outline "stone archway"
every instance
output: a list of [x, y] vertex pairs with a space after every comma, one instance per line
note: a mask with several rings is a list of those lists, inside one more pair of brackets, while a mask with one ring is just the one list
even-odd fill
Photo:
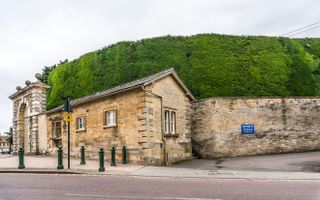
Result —
[[20, 107], [18, 117], [18, 123], [17, 132], [18, 142], [19, 148], [25, 148], [25, 124], [26, 108], [26, 104], [22, 104]]
[[13, 152], [17, 153], [20, 147], [24, 148], [26, 154], [38, 154], [47, 151], [47, 131], [46, 124], [47, 124], [45, 115], [46, 107], [46, 91], [48, 87], [43, 83], [39, 81], [32, 83], [30, 81], [26, 81], [26, 85], [24, 88], [20, 87], [17, 87], [17, 91], [9, 97], [13, 102], [13, 122], [12, 126], [13, 132]]
[[25, 103], [22, 103], [19, 109], [18, 116], [18, 121], [17, 134], [19, 146], [20, 147], [24, 148], [25, 153], [32, 153], [32, 145], [31, 138], [32, 140], [31, 129], [32, 125], [30, 121], [30, 118], [28, 113], [28, 109], [29, 109]]

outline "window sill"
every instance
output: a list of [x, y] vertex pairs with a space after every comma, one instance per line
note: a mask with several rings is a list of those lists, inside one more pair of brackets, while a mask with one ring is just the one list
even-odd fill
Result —
[[58, 138], [54, 137], [56, 138], [52, 138], [52, 140], [62, 140], [62, 138], [60, 137]]
[[86, 132], [86, 129], [79, 129], [75, 131], [77, 132], [75, 133], [82, 132]]
[[103, 127], [104, 129], [109, 128], [113, 128], [118, 126], [115, 124], [113, 125], [104, 125]]
[[187, 141], [181, 140], [180, 139], [179, 144], [188, 144], [192, 142]]
[[170, 133], [166, 133], [165, 132], [164, 137], [168, 137], [175, 138], [179, 137], [179, 134], [173, 133], [175, 134]]

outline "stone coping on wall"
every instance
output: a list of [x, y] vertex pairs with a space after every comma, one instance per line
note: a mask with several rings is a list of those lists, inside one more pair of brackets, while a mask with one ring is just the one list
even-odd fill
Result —
[[200, 102], [217, 99], [235, 100], [256, 99], [320, 99], [320, 96], [254, 96], [250, 97], [246, 96], [232, 96], [228, 97], [218, 96], [220, 97], [216, 96], [218, 97], [210, 97], [202, 99], [198, 99], [195, 101], [193, 102]]

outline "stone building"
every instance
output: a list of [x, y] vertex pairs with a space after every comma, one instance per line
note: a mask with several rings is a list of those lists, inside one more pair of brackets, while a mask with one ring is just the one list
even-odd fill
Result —
[[26, 86], [22, 88], [18, 86], [17, 90], [14, 94], [9, 97], [13, 102], [13, 122], [12, 126], [13, 130], [13, 152], [17, 153], [19, 146], [25, 149], [26, 154], [37, 154], [42, 153], [47, 150], [47, 146], [46, 142], [47, 135], [46, 133], [47, 129], [42, 125], [46, 124], [46, 116], [44, 112], [46, 111], [46, 90], [48, 87], [43, 83], [39, 81], [32, 83], [30, 81], [26, 81]]
[[8, 150], [10, 146], [9, 141], [8, 143], [8, 138], [9, 137], [0, 135], [0, 155], [4, 150]]
[[[125, 145], [128, 151], [128, 159], [132, 162], [142, 164], [151, 164], [158, 165], [166, 163], [172, 163], [183, 160], [188, 159], [192, 157], [191, 135], [191, 102], [194, 98], [187, 88], [183, 84], [173, 69], [170, 69], [165, 71], [97, 93], [93, 95], [71, 101], [73, 108], [73, 121], [71, 124], [71, 148], [72, 156], [78, 156], [81, 145], [86, 147], [86, 154], [90, 157], [98, 157], [99, 148], [103, 148], [107, 151], [106, 156], [108, 160], [110, 157], [110, 149], [114, 146], [119, 154], [116, 158], [120, 159], [122, 146]], [[62, 146], [65, 151], [67, 150], [67, 126], [64, 119], [64, 114], [61, 106], [47, 112], [48, 148], [49, 154], [55, 154], [58, 146]]]
[[[320, 118], [320, 97], [242, 98], [223, 98], [219, 97], [200, 100], [196, 100], [182, 82], [172, 68], [150, 76], [72, 101], [73, 109], [73, 121], [71, 125], [71, 153], [73, 157], [78, 157], [81, 146], [85, 146], [88, 158], [98, 158], [98, 152], [100, 148], [104, 148], [106, 152], [106, 158], [110, 160], [110, 149], [114, 146], [117, 150], [117, 159], [121, 159], [121, 149], [123, 145], [127, 146], [129, 163], [148, 164], [156, 165], [169, 164], [192, 158], [192, 151], [204, 158], [213, 158], [243, 156], [262, 154], [309, 151], [314, 150], [320, 150], [320, 126], [318, 122]], [[56, 154], [58, 146], [62, 146], [66, 154], [67, 150], [67, 126], [61, 106], [46, 112], [46, 92], [47, 86], [39, 81], [32, 83], [27, 80], [25, 88], [17, 87], [17, 92], [9, 97], [13, 100], [13, 150], [15, 154], [19, 147], [23, 147], [27, 153], [33, 154], [42, 153]], [[243, 132], [243, 127], [251, 125], [253, 131], [248, 134]]]

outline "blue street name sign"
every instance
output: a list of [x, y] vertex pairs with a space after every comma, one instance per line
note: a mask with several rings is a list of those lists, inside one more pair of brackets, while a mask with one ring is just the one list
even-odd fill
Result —
[[254, 134], [254, 124], [242, 124], [241, 127], [241, 134]]

